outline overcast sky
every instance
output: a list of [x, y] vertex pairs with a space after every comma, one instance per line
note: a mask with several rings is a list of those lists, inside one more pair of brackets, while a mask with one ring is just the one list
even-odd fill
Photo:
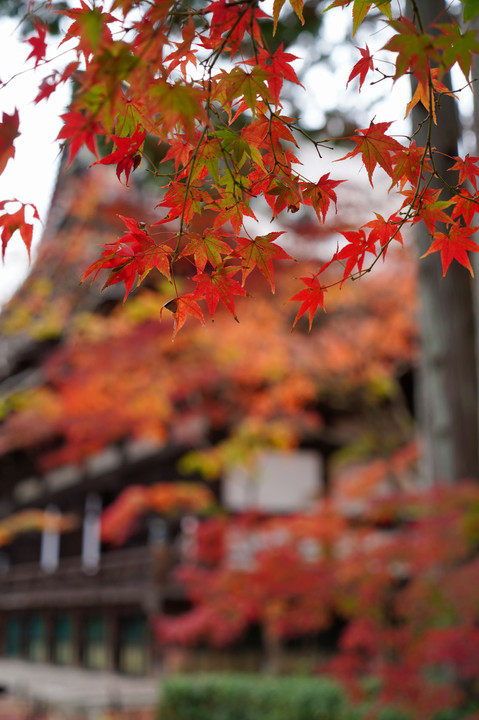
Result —
[[[5, 171], [0, 177], [0, 200], [18, 199], [23, 202], [32, 202], [36, 204], [41, 218], [45, 219], [57, 171], [59, 147], [55, 140], [62, 124], [59, 117], [68, 102], [70, 88], [64, 88], [36, 106], [33, 102], [41, 79], [53, 70], [48, 64], [44, 69], [25, 73], [17, 77], [6, 87], [0, 90], [0, 111], [12, 114], [15, 108], [19, 110], [21, 135], [15, 142], [15, 160], [10, 160]], [[16, 32], [16, 22], [10, 19], [3, 19], [0, 23], [0, 43], [3, 58], [8, 58], [8, 63], [2, 63], [1, 82], [6, 82], [13, 74], [33, 65], [32, 59], [26, 67], [25, 62], [31, 46], [20, 41]], [[28, 270], [28, 258], [26, 249], [21, 240], [14, 235], [7, 248], [5, 262], [0, 267], [0, 304], [8, 298]], [[38, 222], [33, 240], [37, 243], [41, 234], [41, 226]], [[10, 210], [15, 210], [17, 206], [10, 206]]]

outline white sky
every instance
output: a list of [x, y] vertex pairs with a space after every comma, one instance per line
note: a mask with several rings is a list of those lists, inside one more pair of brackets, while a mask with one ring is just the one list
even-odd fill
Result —
[[[59, 118], [69, 100], [69, 88], [65, 87], [37, 105], [33, 103], [42, 77], [51, 73], [54, 68], [47, 64], [45, 67], [16, 77], [7, 87], [0, 89], [0, 113], [6, 112], [11, 115], [16, 106], [19, 110], [21, 136], [15, 141], [16, 157], [9, 161], [4, 172], [0, 177], [0, 200], [16, 199], [36, 204], [41, 218], [45, 220], [56, 175], [59, 157], [59, 145], [54, 141], [63, 123]], [[34, 65], [31, 59], [26, 67], [25, 61], [31, 49], [30, 45], [20, 41], [16, 31], [16, 21], [3, 18], [0, 24], [0, 45], [3, 57], [8, 59], [8, 63], [2, 63], [1, 81], [5, 82], [14, 74]], [[5, 262], [0, 265], [0, 305], [9, 297], [28, 271], [28, 258], [26, 248], [17, 233], [10, 241], [5, 254]], [[38, 243], [41, 233], [40, 223], [36, 222], [36, 230], [34, 234], [34, 244]], [[18, 206], [10, 206], [9, 210], [16, 210]]]

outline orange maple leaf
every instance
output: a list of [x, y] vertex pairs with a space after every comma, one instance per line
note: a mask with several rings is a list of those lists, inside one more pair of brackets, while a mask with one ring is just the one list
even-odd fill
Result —
[[202, 325], [205, 325], [204, 317], [201, 309], [193, 293], [189, 293], [176, 297], [169, 301], [161, 308], [160, 317], [163, 309], [166, 309], [173, 313], [174, 317], [174, 326], [172, 339], [174, 339], [186, 320], [188, 315], [196, 318], [200, 321]]
[[373, 187], [372, 179], [372, 175], [378, 163], [391, 177], [394, 177], [394, 171], [392, 163], [392, 154], [405, 149], [393, 138], [385, 134], [392, 123], [388, 122], [375, 123], [371, 122], [369, 128], [356, 130], [360, 135], [348, 138], [356, 143], [356, 148], [339, 160], [344, 160], [348, 158], [353, 157], [361, 153], [364, 164], [367, 170], [370, 183]]

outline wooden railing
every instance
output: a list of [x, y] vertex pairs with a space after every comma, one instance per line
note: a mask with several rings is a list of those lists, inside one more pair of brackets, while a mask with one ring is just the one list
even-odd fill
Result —
[[48, 606], [53, 602], [57, 605], [91, 605], [99, 602], [117, 604], [142, 602], [143, 604], [154, 603], [158, 593], [164, 593], [168, 583], [168, 572], [173, 563], [173, 551], [169, 548], [142, 547], [110, 551], [102, 554], [98, 568], [94, 570], [84, 568], [81, 557], [62, 559], [57, 569], [53, 572], [46, 573], [38, 563], [32, 563], [16, 565], [0, 573], [0, 609], [20, 609], [30, 607]]

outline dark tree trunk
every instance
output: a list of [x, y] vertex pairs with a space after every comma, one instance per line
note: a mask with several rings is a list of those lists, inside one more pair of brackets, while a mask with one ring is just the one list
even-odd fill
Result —
[[[462, 478], [479, 478], [476, 359], [473, 293], [472, 281], [469, 272], [454, 260], [443, 279], [439, 254], [434, 254], [420, 260], [419, 266], [421, 345], [421, 356], [419, 374], [419, 418], [424, 444], [424, 474], [429, 482], [440, 481], [452, 482]], [[458, 154], [458, 143], [461, 132], [456, 103], [453, 98], [442, 97], [436, 124], [432, 131], [432, 144], [438, 151], [435, 157], [438, 170], [450, 182], [456, 178], [448, 170], [453, 162], [448, 158]], [[421, 0], [419, 7], [424, 28], [434, 22], [445, 9], [444, 0]], [[420, 222], [417, 233], [419, 254], [423, 255], [432, 242], [425, 226]], [[424, 144], [427, 130], [425, 126], [417, 138], [418, 144]], [[413, 118], [414, 125], [424, 117], [416, 106]]]

